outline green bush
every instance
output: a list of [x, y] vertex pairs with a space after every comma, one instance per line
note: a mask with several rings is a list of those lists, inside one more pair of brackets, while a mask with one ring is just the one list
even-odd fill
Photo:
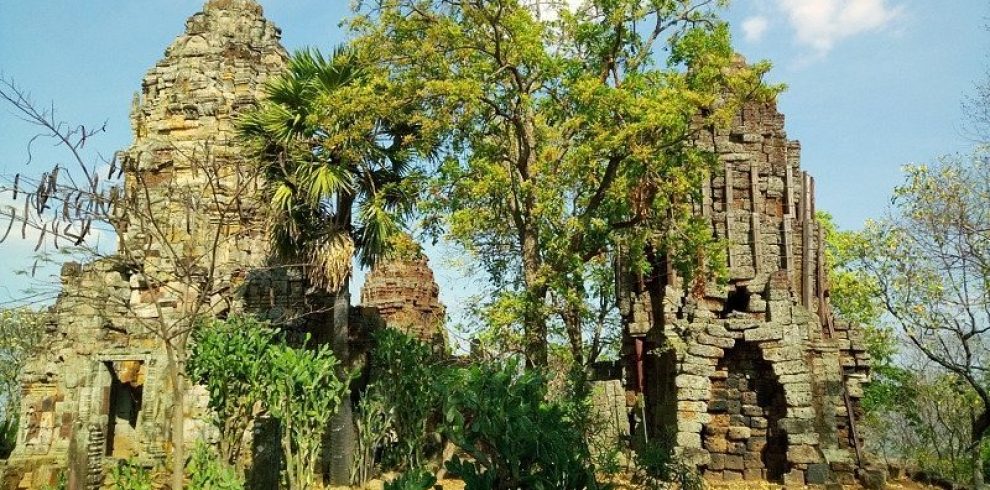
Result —
[[187, 490], [243, 490], [244, 484], [236, 470], [224, 462], [213, 452], [209, 446], [202, 441], [198, 441], [191, 455], [186, 467], [186, 472], [189, 480]]
[[437, 439], [437, 422], [440, 417], [439, 411], [442, 401], [443, 390], [438, 381], [442, 376], [443, 368], [430, 346], [393, 329], [385, 329], [375, 334], [375, 347], [372, 352], [371, 369], [371, 384], [384, 388], [377, 391], [386, 407], [392, 414], [397, 441], [385, 454], [387, 463], [402, 468], [416, 468], [422, 464], [432, 439]]
[[210, 406], [219, 413], [219, 424], [223, 433], [222, 446], [230, 449], [222, 456], [229, 463], [239, 450], [239, 440], [251, 419], [254, 403], [260, 402], [271, 416], [278, 420], [281, 427], [281, 446], [285, 468], [284, 476], [291, 490], [303, 490], [314, 487], [316, 471], [328, 420], [333, 417], [347, 393], [347, 380], [338, 379], [335, 374], [338, 363], [329, 346], [307, 347], [304, 340], [302, 348], [290, 346], [278, 331], [270, 329], [267, 324], [249, 317], [232, 317], [201, 326], [195, 334], [190, 370], [196, 380], [205, 385], [210, 393]]
[[476, 366], [451, 372], [447, 380], [447, 398], [444, 408], [446, 425], [445, 430], [451, 441], [470, 456], [470, 461], [455, 456], [447, 465], [448, 470], [465, 481], [467, 490], [504, 490], [522, 488], [538, 490], [577, 490], [598, 488], [582, 432], [561, 404], [546, 401], [546, 384], [540, 375], [531, 371], [520, 371], [514, 363], [503, 366]]
[[390, 432], [394, 425], [394, 410], [390, 410], [384, 401], [378, 385], [370, 385], [362, 397], [356, 408], [354, 420], [357, 434], [356, 443], [350, 478], [352, 485], [363, 485], [375, 474], [376, 456], [388, 445]]
[[327, 345], [314, 349], [296, 348], [281, 343], [271, 346], [265, 356], [265, 370], [260, 374], [258, 381], [263, 389], [263, 401], [266, 408], [282, 425], [282, 446], [287, 479], [291, 490], [304, 490], [316, 486], [315, 477], [319, 462], [321, 446], [328, 423], [345, 399], [348, 389], [346, 381], [337, 378], [335, 374], [338, 362]]
[[110, 467], [108, 476], [111, 486], [114, 490], [154, 490], [154, 478], [152, 474], [149, 470], [137, 463], [127, 460], [120, 460]]
[[204, 386], [210, 394], [209, 406], [217, 416], [216, 425], [220, 431], [220, 451], [223, 458], [228, 464], [234, 464], [240, 455], [243, 436], [252, 421], [254, 405], [262, 396], [259, 381], [266, 370], [266, 353], [277, 340], [278, 331], [250, 316], [233, 316], [224, 320], [216, 320], [200, 325], [194, 333], [192, 350], [188, 365], [188, 372], [195, 382]]
[[393, 481], [389, 482], [384, 485], [384, 490], [429, 490], [433, 488], [437, 481], [435, 476], [430, 472], [422, 468], [417, 468], [405, 472]]

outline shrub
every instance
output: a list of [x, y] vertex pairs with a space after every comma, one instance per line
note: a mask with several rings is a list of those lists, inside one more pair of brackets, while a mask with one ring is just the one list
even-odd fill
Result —
[[116, 490], [154, 490], [154, 478], [151, 471], [137, 463], [129, 460], [121, 460], [109, 468], [109, 480], [112, 488]]
[[393, 329], [385, 329], [375, 334], [375, 347], [372, 353], [371, 370], [371, 383], [386, 388], [378, 391], [382, 401], [393, 416], [393, 426], [398, 439], [386, 459], [402, 468], [416, 468], [422, 464], [431, 438], [437, 435], [434, 421], [439, 418], [439, 408], [442, 403], [442, 388], [438, 385], [443, 369], [430, 346]]
[[546, 402], [546, 386], [542, 376], [532, 371], [521, 372], [514, 363], [503, 366], [475, 366], [453, 372], [448, 379], [447, 400], [445, 406], [446, 432], [451, 441], [470, 456], [472, 460], [463, 460], [455, 456], [446, 466], [451, 473], [464, 479], [468, 490], [495, 490], [523, 488], [539, 490], [574, 490], [598, 488], [581, 431], [567, 415], [567, 411], [558, 403]]
[[281, 343], [270, 347], [265, 357], [265, 369], [258, 378], [263, 390], [263, 401], [267, 409], [282, 425], [282, 445], [287, 479], [291, 490], [304, 490], [315, 486], [315, 477], [319, 462], [321, 445], [329, 420], [337, 411], [348, 390], [346, 380], [338, 379], [335, 374], [338, 363], [327, 344], [316, 349], [295, 348]]
[[240, 440], [252, 416], [253, 405], [260, 401], [271, 416], [278, 420], [281, 427], [281, 446], [285, 468], [285, 477], [291, 490], [303, 490], [313, 487], [322, 443], [329, 419], [333, 417], [347, 393], [347, 383], [335, 375], [338, 362], [327, 345], [315, 348], [290, 346], [279, 332], [250, 317], [234, 317], [204, 325], [196, 332], [189, 372], [210, 391], [210, 406], [218, 411], [225, 447], [231, 449], [223, 456], [227, 461], [239, 451]]
[[239, 456], [245, 432], [253, 419], [254, 404], [261, 398], [261, 387], [259, 382], [267, 368], [265, 361], [267, 351], [276, 340], [278, 331], [249, 316], [233, 316], [225, 320], [216, 320], [200, 325], [193, 335], [193, 346], [188, 366], [188, 370], [193, 380], [207, 388], [210, 396], [209, 406], [217, 416], [216, 425], [220, 431], [220, 452], [227, 464], [234, 464]]
[[377, 454], [386, 447], [394, 422], [393, 411], [389, 410], [382, 398], [378, 385], [370, 385], [362, 397], [356, 409], [354, 421], [357, 431], [355, 454], [353, 460], [350, 478], [352, 485], [362, 485], [373, 476]]
[[191, 455], [186, 467], [186, 471], [189, 481], [187, 490], [243, 490], [244, 484], [237, 472], [233, 467], [220, 460], [207, 444], [199, 440]]
[[435, 476], [430, 472], [422, 468], [418, 468], [407, 471], [394, 480], [385, 484], [384, 490], [431, 490], [437, 481]]

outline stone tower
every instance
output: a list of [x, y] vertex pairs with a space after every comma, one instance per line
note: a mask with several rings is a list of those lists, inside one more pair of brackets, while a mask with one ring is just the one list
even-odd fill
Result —
[[447, 341], [444, 327], [445, 309], [439, 300], [439, 287], [435, 281], [433, 272], [428, 265], [428, 259], [410, 237], [405, 236], [396, 247], [396, 255], [393, 259], [377, 264], [366, 277], [361, 292], [361, 305], [375, 309], [385, 324], [419, 340], [439, 346], [445, 346]]
[[695, 211], [709, 220], [713, 235], [728, 245], [728, 284], [708, 284], [702, 288], [686, 286], [663, 256], [654, 257], [652, 274], [646, 277], [622, 277], [619, 304], [625, 327], [623, 353], [629, 398], [642, 401], [630, 410], [638, 423], [632, 430], [636, 436], [670, 441], [685, 460], [701, 469], [706, 477], [717, 480], [765, 479], [793, 484], [849, 483], [863, 462], [856, 423], [862, 414], [859, 401], [869, 368], [860, 328], [838, 321], [829, 310], [821, 227], [815, 218], [814, 180], [799, 168], [800, 143], [786, 139], [783, 117], [773, 103], [748, 103], [729, 129], [706, 134], [695, 143], [719, 155], [722, 166], [704, 186], [702, 199]]
[[[2, 488], [38, 488], [53, 481], [56, 472], [68, 470], [70, 489], [100, 488], [108, 461], [126, 458], [150, 464], [163, 461], [169, 446], [171, 391], [161, 331], [181, 331], [193, 316], [247, 310], [284, 316], [283, 302], [302, 302], [301, 278], [283, 272], [281, 282], [257, 279], [253, 270], [267, 263], [267, 246], [258, 191], [259, 185], [236, 139], [234, 116], [257, 102], [266, 80], [281, 70], [287, 57], [278, 28], [264, 18], [261, 7], [252, 0], [208, 0], [203, 10], [188, 19], [185, 32], [168, 47], [163, 58], [146, 74], [132, 111], [134, 143], [117, 157], [124, 173], [124, 186], [114, 222], [118, 237], [118, 254], [83, 265], [67, 263], [62, 272], [62, 291], [54, 307], [48, 352], [29, 363], [24, 374], [21, 425], [16, 448], [3, 475]], [[202, 393], [194, 388], [186, 393], [184, 406], [186, 441], [210, 436]], [[264, 304], [259, 298], [280, 298]]]

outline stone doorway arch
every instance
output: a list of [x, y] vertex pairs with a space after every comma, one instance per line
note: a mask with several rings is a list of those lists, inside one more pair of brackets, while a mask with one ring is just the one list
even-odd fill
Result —
[[755, 343], [738, 341], [717, 363], [715, 373], [711, 375], [711, 396], [708, 406], [709, 421], [704, 425], [702, 445], [711, 455], [708, 471], [722, 471], [724, 480], [763, 479], [779, 482], [789, 470], [787, 458], [787, 437], [779, 423], [786, 415], [787, 407], [784, 390], [768, 361], [764, 360], [759, 348]]

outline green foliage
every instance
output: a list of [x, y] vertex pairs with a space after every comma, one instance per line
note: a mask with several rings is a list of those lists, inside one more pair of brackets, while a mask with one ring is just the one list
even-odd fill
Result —
[[186, 467], [186, 472], [188, 480], [188, 490], [243, 490], [244, 483], [235, 468], [220, 460], [208, 445], [199, 440], [191, 455]]
[[310, 263], [311, 279], [334, 290], [349, 276], [352, 256], [356, 250], [362, 265], [370, 265], [388, 251], [391, 241], [400, 232], [417, 194], [416, 180], [411, 165], [415, 128], [403, 122], [404, 103], [383, 97], [388, 88], [386, 81], [358, 61], [351, 50], [339, 47], [329, 58], [316, 51], [301, 51], [292, 55], [285, 72], [267, 83], [266, 97], [256, 110], [246, 113], [239, 121], [240, 130], [250, 145], [261, 168], [274, 213], [271, 234], [276, 251], [292, 259], [302, 259]]
[[25, 308], [11, 308], [9, 309], [0, 309], [0, 420], [8, 420], [15, 416], [19, 409], [20, 395], [20, 386], [18, 377], [30, 356], [40, 348], [45, 325], [48, 319], [46, 313]]
[[447, 463], [447, 470], [465, 481], [467, 490], [528, 488], [533, 489], [589, 489], [598, 488], [581, 431], [568, 416], [567, 411], [558, 404], [546, 401], [546, 386], [541, 376], [533, 371], [520, 371], [513, 362], [503, 366], [477, 365], [451, 372], [447, 384], [447, 397], [445, 401], [446, 433], [452, 442], [468, 454], [470, 459], [455, 457]]
[[429, 490], [433, 488], [437, 481], [435, 476], [427, 470], [422, 468], [416, 468], [407, 471], [394, 480], [386, 483], [384, 487], [385, 490]]
[[[190, 372], [206, 385], [211, 395], [210, 405], [221, 412], [221, 421], [227, 430], [225, 437], [239, 436], [252, 415], [251, 409], [257, 401], [281, 424], [281, 443], [286, 469], [285, 475], [291, 490], [305, 490], [313, 487], [320, 451], [328, 420], [334, 415], [347, 394], [347, 380], [338, 379], [335, 373], [339, 363], [328, 346], [310, 347], [293, 347], [264, 323], [248, 317], [233, 317], [201, 326], [196, 333]], [[246, 420], [228, 420], [241, 417]]]
[[[667, 249], [688, 272], [717, 264], [710, 230], [693, 216], [691, 205], [717, 159], [692, 143], [698, 128], [727, 125], [745, 97], [770, 98], [775, 91], [760, 84], [768, 65], [736, 66], [728, 28], [717, 16], [716, 3], [697, 1], [594, 0], [574, 13], [564, 11], [552, 20], [541, 20], [526, 1], [466, 2], [451, 0], [397, 0], [388, 2], [360, 1], [352, 27], [357, 36], [352, 45], [357, 57], [388, 73], [389, 86], [376, 104], [418, 101], [408, 121], [419, 129], [419, 140], [436, 144], [440, 164], [424, 204], [427, 228], [437, 235], [444, 235], [479, 260], [499, 293], [511, 293], [523, 303], [512, 323], [523, 327], [528, 361], [545, 366], [550, 319], [563, 313], [586, 322], [596, 308], [596, 291], [585, 284], [593, 279], [591, 260], [604, 257], [607, 263], [620, 248], [630, 255], [629, 264], [641, 264], [646, 249]], [[573, 346], [582, 342], [575, 327], [567, 331]]]
[[695, 469], [684, 464], [677, 460], [673, 450], [673, 444], [668, 440], [663, 440], [649, 444], [636, 452], [636, 466], [638, 470], [638, 477], [649, 489], [660, 489], [667, 488], [672, 484], [683, 490], [704, 490], [704, 482]]
[[374, 475], [377, 455], [385, 450], [389, 443], [390, 432], [394, 426], [394, 412], [379, 393], [385, 390], [373, 383], [368, 388], [357, 405], [355, 415], [355, 424], [357, 432], [355, 455], [353, 459], [350, 480], [352, 485], [362, 485]]
[[396, 443], [390, 450], [393, 454], [387, 455], [402, 467], [415, 468], [423, 464], [424, 452], [431, 440], [436, 434], [435, 424], [443, 394], [437, 383], [442, 369], [432, 348], [428, 345], [393, 329], [385, 329], [375, 334], [375, 347], [372, 352], [371, 371], [371, 381], [376, 388], [376, 393], [390, 412], [397, 437]]
[[892, 208], [887, 218], [867, 224], [865, 245], [857, 265], [874, 279], [887, 316], [909, 342], [913, 351], [922, 353], [930, 362], [934, 374], [951, 376], [968, 387], [965, 391], [975, 397], [970, 416], [972, 444], [977, 445], [990, 430], [990, 385], [984, 369], [990, 359], [986, 347], [990, 328], [990, 268], [990, 208], [987, 204], [990, 193], [990, 157], [981, 149], [971, 155], [947, 157], [932, 165], [913, 165], [905, 167], [905, 182], [894, 190]]
[[15, 449], [18, 430], [18, 419], [15, 415], [9, 418], [0, 420], [0, 460], [4, 460], [8, 458], [13, 450]]
[[266, 354], [276, 340], [278, 331], [250, 316], [233, 316], [224, 320], [214, 320], [199, 326], [193, 335], [192, 350], [187, 366], [188, 371], [193, 380], [206, 387], [210, 395], [209, 405], [218, 418], [216, 424], [221, 433], [220, 451], [227, 464], [234, 464], [239, 456], [244, 433], [253, 419], [254, 404], [260, 399], [263, 386], [258, 383], [268, 371]]
[[335, 414], [347, 394], [348, 388], [346, 380], [338, 379], [335, 373], [338, 362], [327, 345], [314, 348], [295, 348], [282, 343], [272, 345], [265, 355], [265, 369], [258, 380], [262, 388], [262, 399], [266, 408], [281, 423], [282, 443], [287, 478], [291, 490], [303, 490], [314, 488], [316, 472], [319, 464], [321, 446], [329, 419]]
[[154, 490], [154, 477], [152, 472], [138, 463], [127, 460], [120, 460], [111, 465], [108, 472], [108, 476], [111, 487], [116, 490]]
[[910, 402], [911, 391], [908, 386], [911, 373], [896, 364], [895, 359], [898, 349], [898, 343], [892, 328], [882, 321], [884, 307], [876, 278], [860, 267], [860, 260], [869, 252], [871, 245], [869, 235], [862, 231], [839, 230], [831, 215], [823, 211], [819, 211], [816, 218], [823, 228], [825, 244], [825, 257], [830, 288], [830, 303], [840, 318], [860, 325], [864, 330], [867, 350], [871, 357], [872, 381], [864, 388], [863, 407], [869, 413], [882, 412]]

